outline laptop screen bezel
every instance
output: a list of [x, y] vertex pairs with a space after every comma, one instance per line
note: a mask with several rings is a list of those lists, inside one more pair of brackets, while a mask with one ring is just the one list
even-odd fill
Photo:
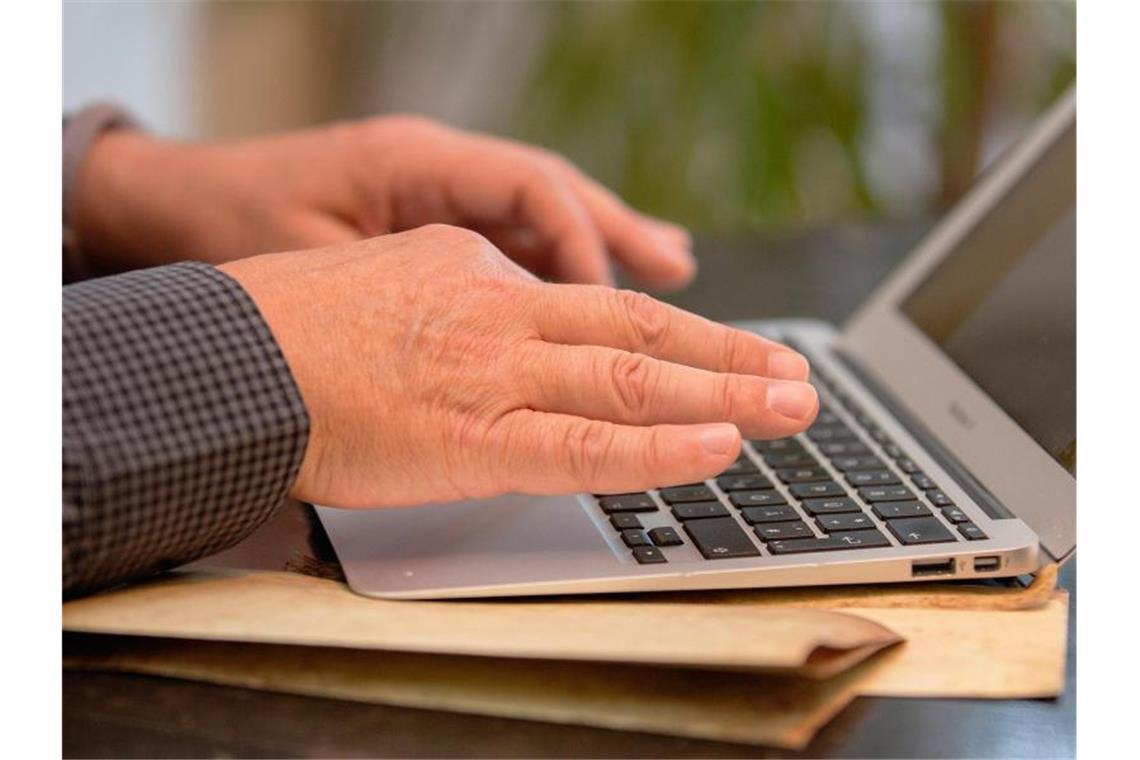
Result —
[[1070, 90], [1039, 119], [1033, 130], [1001, 159], [934, 229], [842, 327], [840, 346], [927, 426], [945, 448], [1013, 514], [1028, 524], [1038, 535], [1045, 551], [1055, 559], [1067, 558], [1076, 547], [1076, 478], [1057, 462], [912, 321], [903, 312], [900, 305], [948, 255], [1052, 145], [1076, 132], [1076, 91]]

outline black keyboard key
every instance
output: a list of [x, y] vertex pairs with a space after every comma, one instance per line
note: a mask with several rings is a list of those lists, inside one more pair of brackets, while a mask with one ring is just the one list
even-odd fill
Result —
[[833, 395], [840, 404], [854, 414], [858, 414], [860, 410], [855, 399], [845, 392], [837, 389], [833, 391]]
[[761, 524], [754, 527], [755, 534], [762, 540], [766, 542], [773, 540], [783, 540], [808, 537], [815, 537], [808, 525], [802, 522], [781, 523]]
[[794, 539], [783, 541], [773, 541], [767, 544], [769, 551], [775, 555], [835, 550], [869, 548], [889, 546], [889, 541], [877, 530], [862, 530], [840, 533], [824, 538]]
[[639, 530], [622, 530], [621, 536], [624, 543], [631, 548], [650, 545], [649, 539], [643, 531]]
[[873, 504], [873, 511], [880, 519], [889, 520], [927, 516], [931, 514], [930, 510], [919, 501], [899, 501], [895, 502], [881, 502]]
[[942, 510], [942, 515], [948, 520], [953, 523], [958, 524], [970, 522], [970, 518], [960, 509], [956, 507], [952, 507]]
[[905, 457], [897, 459], [897, 463], [900, 469], [905, 473], [912, 474], [920, 472], [919, 466], [912, 459]]
[[926, 495], [935, 506], [944, 507], [949, 507], [954, 506], [954, 502], [942, 491], [938, 489], [927, 491]]
[[648, 564], [665, 563], [667, 560], [658, 548], [649, 546], [638, 547], [633, 549], [633, 554], [639, 564]]
[[749, 459], [745, 456], [742, 456], [721, 473], [721, 475], [737, 475], [750, 474], [759, 472], [759, 468]]
[[978, 526], [971, 522], [967, 522], [962, 524], [958, 525], [958, 530], [967, 540], [974, 541], [987, 539], [988, 537]]
[[859, 530], [874, 528], [875, 524], [869, 515], [858, 511], [858, 513], [836, 514], [826, 514], [816, 517], [816, 521], [822, 531], [829, 533]]
[[824, 442], [818, 444], [819, 449], [824, 455], [832, 458], [840, 456], [863, 455], [867, 455], [872, 454], [870, 450], [864, 443], [857, 441], [840, 441], [838, 442]]
[[859, 489], [859, 496], [868, 502], [911, 500], [915, 499], [914, 495], [906, 486], [897, 485], [893, 486], [880, 486], [864, 487]]
[[904, 456], [905, 452], [896, 444], [892, 443], [883, 443], [883, 449], [886, 454], [894, 459], [897, 459]]
[[[872, 439], [884, 446], [889, 445], [894, 445], [891, 440], [888, 434], [879, 427], [870, 427], [867, 432], [871, 435]], [[891, 457], [895, 457], [892, 453]]]
[[629, 513], [616, 513], [609, 518], [614, 528], [619, 530], [636, 529], [640, 529], [643, 527], [641, 521], [635, 514]]
[[887, 523], [889, 529], [901, 543], [909, 545], [948, 542], [955, 542], [955, 538], [943, 524], [933, 516], [894, 520]]
[[764, 460], [768, 465], [774, 469], [805, 467], [810, 467], [818, 465], [818, 460], [808, 452], [804, 451], [792, 453], [776, 453], [764, 455]]
[[658, 507], [649, 495], [644, 493], [632, 493], [610, 496], [599, 497], [598, 501], [603, 511], [609, 514], [624, 512], [643, 512], [656, 511]]
[[818, 443], [829, 442], [853, 440], [856, 438], [855, 434], [845, 426], [832, 425], [818, 428], [809, 428], [807, 434], [810, 439]]
[[752, 475], [722, 476], [717, 478], [717, 485], [723, 490], [727, 492], [749, 490], [756, 490], [769, 489], [773, 487], [768, 478], [763, 475], [757, 474]]
[[868, 471], [856, 471], [846, 473], [845, 478], [852, 486], [859, 487], [863, 486], [892, 485], [900, 483], [898, 477], [892, 472], [888, 470], [872, 470]]
[[673, 527], [659, 527], [648, 530], [648, 535], [655, 546], [672, 546], [681, 545], [683, 542], [680, 536]]
[[708, 559], [717, 559], [750, 556], [756, 556], [761, 553], [733, 518], [717, 518], [719, 519], [700, 520], [685, 524], [684, 529], [703, 556]]
[[937, 487], [936, 483], [924, 473], [919, 472], [917, 473], [911, 474], [911, 480], [915, 487], [924, 490], [936, 489]]
[[803, 445], [793, 437], [768, 440], [752, 440], [751, 443], [755, 450], [763, 454], [774, 453], [791, 453], [803, 451]]
[[752, 507], [745, 507], [740, 510], [742, 516], [748, 524], [753, 525], [762, 523], [785, 522], [799, 520], [800, 516], [792, 506], [784, 504], [784, 505]]
[[803, 502], [804, 509], [813, 516], [817, 515], [862, 512], [861, 507], [851, 498], [842, 497], [838, 498], [828, 498], [808, 499]]
[[843, 421], [840, 417], [828, 408], [821, 406], [813, 423], [813, 426], [829, 426], [837, 424], [842, 425]]
[[846, 496], [846, 491], [842, 486], [832, 481], [812, 483], [798, 483], [790, 486], [790, 490], [793, 496], [801, 499], [814, 498], [821, 498], [841, 496]]
[[826, 481], [831, 479], [830, 473], [823, 469], [818, 467], [809, 467], [805, 468], [790, 468], [777, 470], [776, 475], [783, 483], [800, 483], [807, 482]]
[[874, 425], [872, 418], [864, 412], [859, 412], [854, 415], [857, 423], [864, 428], [870, 427]]
[[693, 486], [683, 486], [659, 489], [660, 496], [665, 502], [671, 504], [684, 502], [715, 501], [717, 498], [713, 491], [706, 486], [702, 484]]
[[736, 492], [729, 494], [729, 500], [734, 506], [742, 508], [753, 506], [765, 506], [786, 504], [787, 502], [781, 494], [773, 490], [762, 490], [764, 491], [746, 492]]
[[680, 521], [703, 519], [727, 516], [729, 513], [726, 507], [718, 501], [710, 501], [708, 502], [696, 502], [675, 504], [671, 507], [673, 515]]
[[860, 455], [856, 456], [847, 455], [834, 457], [831, 461], [833, 466], [837, 469], [844, 472], [852, 471], [873, 470], [885, 469], [885, 465], [882, 460], [875, 456], [871, 455]]

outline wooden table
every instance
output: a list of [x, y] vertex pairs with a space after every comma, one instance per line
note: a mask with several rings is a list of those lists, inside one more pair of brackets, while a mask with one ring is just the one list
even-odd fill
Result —
[[[456, 714], [278, 694], [146, 676], [68, 672], [63, 675], [63, 748], [66, 757], [782, 757], [796, 754], [755, 747], [628, 732]], [[915, 242], [925, 223], [842, 226], [769, 235], [742, 241], [698, 241], [702, 275], [692, 288], [667, 300], [718, 320], [808, 315], [840, 323]], [[1075, 650], [1076, 568], [1073, 562], [1061, 573], [1061, 585], [1071, 591], [1067, 691], [1060, 699], [1002, 701], [859, 698], [820, 732], [803, 757], [1059, 757], [1075, 755]], [[290, 503], [244, 544], [211, 560], [211, 564], [280, 569], [295, 552], [325, 556], [330, 549], [303, 506]]]

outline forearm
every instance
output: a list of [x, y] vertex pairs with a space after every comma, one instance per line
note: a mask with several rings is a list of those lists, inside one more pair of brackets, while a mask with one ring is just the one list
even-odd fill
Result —
[[89, 281], [63, 288], [63, 583], [65, 595], [82, 593], [188, 562], [236, 543], [272, 514], [295, 478], [307, 444], [309, 421], [302, 398], [277, 345], [252, 301], [238, 284], [214, 268], [199, 264], [180, 264]]

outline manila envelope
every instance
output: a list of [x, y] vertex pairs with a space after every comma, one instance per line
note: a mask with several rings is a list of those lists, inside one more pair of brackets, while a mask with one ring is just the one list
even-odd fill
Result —
[[[1052, 595], [1056, 575], [1046, 570], [1029, 589], [994, 589], [952, 585], [725, 592], [616, 598], [493, 602], [388, 602], [357, 597], [339, 582], [283, 573], [219, 572], [183, 573], [64, 605], [65, 630], [121, 636], [67, 636], [68, 666], [152, 673], [329, 697], [800, 748], [857, 694], [952, 696], [1047, 696], [1063, 689], [1066, 599]], [[978, 639], [979, 621], [990, 638]]]

